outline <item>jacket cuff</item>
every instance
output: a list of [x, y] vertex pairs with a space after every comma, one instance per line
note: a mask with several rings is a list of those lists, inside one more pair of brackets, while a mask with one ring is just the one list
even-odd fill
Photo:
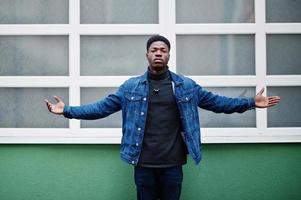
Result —
[[253, 98], [249, 98], [248, 100], [249, 106], [249, 110], [255, 109], [256, 108], [255, 103], [255, 99]]
[[70, 106], [66, 106], [66, 104], [64, 107], [63, 114], [65, 118], [67, 118], [71, 119], [72, 118], [71, 113], [70, 115], [71, 110]]

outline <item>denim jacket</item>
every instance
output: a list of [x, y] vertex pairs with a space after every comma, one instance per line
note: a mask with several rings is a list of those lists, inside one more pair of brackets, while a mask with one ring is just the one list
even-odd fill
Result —
[[[148, 103], [149, 85], [146, 73], [140, 76], [129, 79], [120, 86], [115, 94], [108, 95], [107, 97], [94, 103], [80, 106], [64, 106], [64, 116], [68, 118], [85, 119], [89, 120], [103, 118], [122, 109], [122, 117], [123, 121], [122, 125], [121, 154], [121, 159], [133, 165], [137, 165], [141, 151], [145, 127], [148, 108]], [[182, 136], [188, 151], [197, 165], [201, 160], [201, 151], [200, 128], [198, 112], [198, 107], [218, 113], [230, 113], [237, 112], [241, 113], [249, 109], [254, 108], [255, 103], [253, 98], [230, 98], [214, 94], [205, 90], [189, 78], [170, 72], [173, 86], [174, 93], [179, 110], [183, 129]]]

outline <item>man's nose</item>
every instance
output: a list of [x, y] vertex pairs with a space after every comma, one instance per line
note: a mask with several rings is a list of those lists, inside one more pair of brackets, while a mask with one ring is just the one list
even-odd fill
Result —
[[162, 57], [162, 53], [158, 51], [159, 52], [156, 52], [155, 56], [158, 57]]

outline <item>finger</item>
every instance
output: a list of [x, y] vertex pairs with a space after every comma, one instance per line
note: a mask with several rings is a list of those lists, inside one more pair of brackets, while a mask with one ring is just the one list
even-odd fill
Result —
[[52, 109], [51, 110], [51, 105], [48, 104], [47, 107], [49, 111], [50, 113]]
[[268, 105], [275, 105], [279, 103], [280, 102], [268, 102]]
[[46, 99], [44, 99], [44, 101], [46, 104], [49, 111], [49, 112], [53, 112], [53, 104], [52, 104]]
[[267, 99], [270, 101], [280, 101], [280, 98], [269, 98], [271, 99]]
[[60, 97], [56, 96], [53, 96], [54, 98], [57, 102], [58, 103], [60, 103], [62, 100], [61, 101]]
[[258, 95], [262, 95], [265, 89], [264, 90], [264, 86], [257, 94]]
[[268, 100], [280, 100], [280, 98], [276, 96], [274, 97], [268, 97]]
[[280, 102], [280, 99], [270, 99], [267, 101], [272, 102]]
[[274, 102], [270, 102], [267, 104], [274, 104], [275, 105], [279, 103], [280, 102], [276, 101]]
[[273, 97], [268, 97], [268, 99], [275, 99], [280, 100], [280, 97], [278, 96], [271, 96]]
[[47, 109], [50, 109], [51, 103], [46, 99], [44, 99], [44, 103], [45, 102], [47, 107], [49, 108]]
[[268, 107], [271, 107], [277, 105], [279, 103], [272, 103], [270, 104], [269, 102]]
[[269, 100], [268, 103], [269, 105], [270, 103], [273, 104], [271, 103], [276, 104], [280, 102], [281, 101], [277, 99], [273, 99], [275, 100]]
[[270, 99], [279, 99], [280, 101], [280, 97], [278, 96], [271, 96], [267, 98]]

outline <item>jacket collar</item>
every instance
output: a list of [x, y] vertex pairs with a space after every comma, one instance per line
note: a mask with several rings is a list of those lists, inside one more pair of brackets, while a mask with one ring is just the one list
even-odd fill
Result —
[[170, 72], [170, 73], [172, 80], [175, 84], [176, 87], [181, 85], [182, 83], [183, 85], [183, 79], [178, 75], [171, 71]]
[[143, 75], [140, 76], [140, 81], [138, 82], [143, 83], [147, 83], [147, 72], [148, 74], [147, 70]]

